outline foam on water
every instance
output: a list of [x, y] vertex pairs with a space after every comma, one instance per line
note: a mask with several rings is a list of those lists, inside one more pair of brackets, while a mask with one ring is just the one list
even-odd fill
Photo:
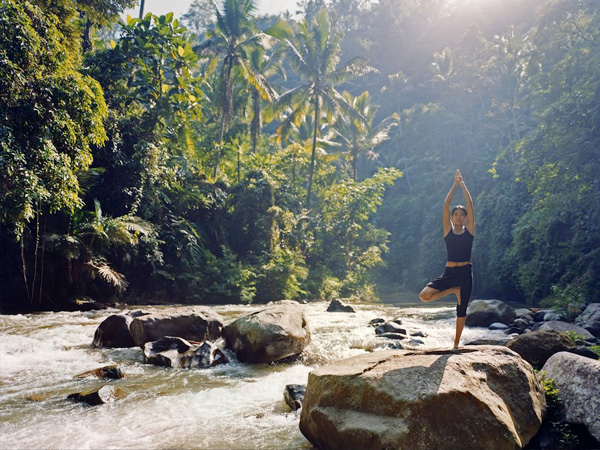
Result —
[[[309, 372], [315, 367], [358, 354], [385, 348], [389, 341], [376, 336], [373, 327], [367, 326], [370, 320], [380, 317], [385, 319], [402, 318], [403, 327], [411, 332], [420, 330], [428, 333], [422, 344], [412, 344], [417, 348], [451, 347], [454, 333], [454, 308], [449, 305], [418, 307], [380, 304], [355, 306], [356, 313], [327, 313], [325, 302], [303, 305], [312, 338], [304, 362], [284, 365], [247, 365], [234, 362], [204, 370], [177, 370], [144, 364], [141, 349], [95, 349], [90, 346], [98, 324], [116, 310], [86, 313], [53, 313], [32, 315], [0, 316], [0, 448], [49, 448], [72, 449], [117, 448], [121, 449], [150, 448], [308, 449], [312, 447], [298, 430], [299, 414], [288, 409], [283, 400], [283, 392], [286, 384], [306, 384]], [[88, 407], [66, 399], [68, 394], [112, 383], [129, 393], [125, 398], [117, 402], [96, 407]], [[77, 374], [114, 362], [119, 364], [126, 378], [110, 382], [91, 379], [73, 379]], [[254, 311], [258, 307], [230, 305], [213, 307], [228, 321]], [[504, 334], [483, 329], [465, 329], [465, 340]], [[147, 307], [146, 311], [151, 312], [161, 308]]]

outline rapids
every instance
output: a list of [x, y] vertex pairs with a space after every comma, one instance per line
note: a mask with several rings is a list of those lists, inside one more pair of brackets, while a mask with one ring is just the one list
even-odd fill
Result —
[[[302, 305], [313, 337], [302, 362], [276, 365], [245, 365], [235, 361], [209, 369], [176, 370], [144, 364], [140, 348], [94, 349], [91, 345], [95, 329], [105, 318], [120, 311], [116, 309], [90, 312], [61, 312], [21, 315], [0, 315], [0, 449], [167, 449], [312, 449], [311, 445], [298, 430], [299, 412], [292, 412], [283, 401], [285, 384], [306, 384], [308, 373], [316, 367], [347, 357], [384, 348], [390, 341], [377, 337], [368, 321], [380, 317], [386, 319], [401, 318], [409, 332], [424, 331], [428, 334], [415, 348], [451, 348], [454, 331], [454, 308], [450, 303], [418, 304], [353, 304], [357, 313], [327, 313], [327, 303], [318, 302]], [[66, 399], [69, 394], [105, 384], [112, 383], [127, 391], [127, 397], [114, 403], [92, 407], [78, 404]], [[126, 378], [119, 380], [74, 379], [74, 375], [112, 363], [118, 363]], [[212, 307], [228, 322], [256, 310], [258, 306], [222, 305]], [[502, 332], [478, 328], [465, 328], [462, 341], [478, 338], [505, 336]], [[137, 308], [152, 313], [162, 308], [150, 306]]]

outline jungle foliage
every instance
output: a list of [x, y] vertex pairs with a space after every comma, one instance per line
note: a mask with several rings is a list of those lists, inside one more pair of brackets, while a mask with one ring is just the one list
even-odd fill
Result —
[[195, 1], [181, 22], [171, 15], [119, 20], [119, 13], [135, 1], [5, 0], [0, 5], [0, 295], [3, 310], [59, 308], [83, 294], [101, 301], [192, 303], [259, 302], [282, 299], [350, 297], [369, 300], [417, 290], [440, 271], [444, 257], [440, 207], [459, 167], [475, 200], [477, 235], [474, 246], [475, 295], [558, 306], [568, 314], [599, 298], [600, 268], [600, 5], [594, 0], [490, 0], [486, 2], [332, 0], [326, 10], [322, 1], [298, 2], [299, 15], [256, 17], [254, 0]]

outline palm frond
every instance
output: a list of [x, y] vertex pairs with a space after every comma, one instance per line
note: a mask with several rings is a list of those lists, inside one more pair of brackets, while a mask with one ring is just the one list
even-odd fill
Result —
[[94, 261], [88, 261], [87, 264], [89, 266], [106, 282], [117, 289], [118, 292], [121, 293], [125, 291], [129, 284], [126, 280], [124, 275], [116, 271], [109, 266], [105, 261], [101, 260]]

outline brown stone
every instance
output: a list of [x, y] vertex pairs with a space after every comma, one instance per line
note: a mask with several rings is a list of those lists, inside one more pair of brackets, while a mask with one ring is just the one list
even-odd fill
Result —
[[135, 345], [130, 331], [130, 325], [133, 319], [130, 315], [119, 314], [117, 315], [111, 315], [102, 322], [96, 330], [95, 333], [92, 345], [98, 348], [100, 347], [113, 348], [133, 347]]
[[195, 307], [196, 308], [178, 309], [136, 317], [131, 323], [130, 328], [135, 345], [143, 348], [145, 343], [156, 341], [166, 336], [176, 336], [184, 339], [202, 342], [206, 340], [213, 341], [220, 337], [223, 324], [222, 317], [217, 313], [207, 308]]
[[524, 447], [539, 429], [546, 406], [544, 392], [533, 370], [514, 352], [501, 346], [479, 346], [458, 351], [383, 351], [352, 357], [310, 372], [301, 413], [300, 430], [312, 444], [321, 449], [495, 449], [513, 449]]
[[80, 393], [71, 394], [66, 398], [76, 401], [86, 403], [90, 405], [97, 405], [114, 402], [123, 398], [126, 396], [126, 392], [121, 389], [120, 388], [108, 385], [104, 385], [98, 389], [88, 391]]
[[562, 333], [551, 330], [538, 330], [520, 335], [512, 339], [506, 346], [515, 351], [535, 368], [539, 370], [553, 354], [563, 351], [570, 351], [575, 349], [575, 345], [571, 338]]

